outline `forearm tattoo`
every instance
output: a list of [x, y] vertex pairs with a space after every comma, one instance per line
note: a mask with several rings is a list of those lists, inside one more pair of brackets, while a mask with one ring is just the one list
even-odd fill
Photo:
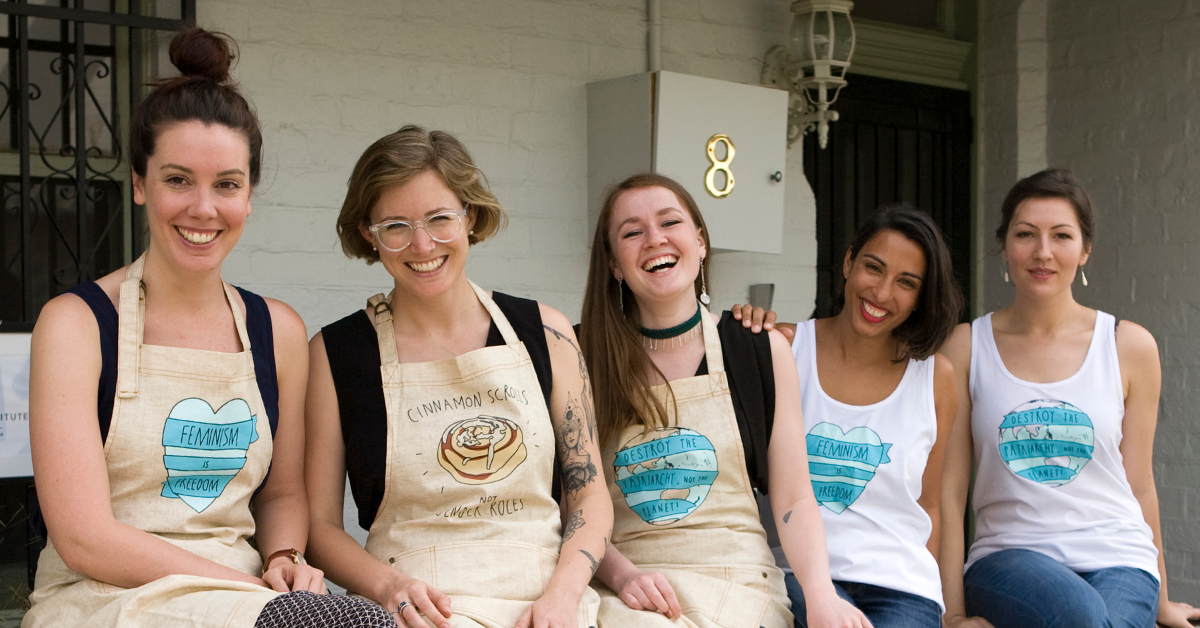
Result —
[[591, 571], [594, 575], [600, 564], [590, 553], [582, 549], [579, 551], [587, 557], [591, 564]]
[[572, 537], [577, 530], [585, 525], [586, 523], [582, 516], [582, 510], [576, 510], [570, 514], [564, 528], [562, 536], [562, 542], [564, 543]]
[[595, 442], [597, 429], [593, 411], [592, 393], [585, 360], [582, 354], [574, 342], [554, 328], [544, 325], [545, 329], [575, 349], [578, 359], [580, 374], [583, 386], [578, 400], [568, 392], [566, 412], [557, 433], [557, 447], [563, 478], [563, 486], [566, 494], [573, 498], [577, 495], [578, 491], [593, 481], [599, 474], [586, 445], [590, 442]]

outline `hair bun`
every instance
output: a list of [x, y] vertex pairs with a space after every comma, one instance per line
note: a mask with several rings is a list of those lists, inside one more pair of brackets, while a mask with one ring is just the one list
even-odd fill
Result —
[[211, 32], [199, 27], [193, 27], [181, 31], [174, 36], [169, 47], [169, 58], [173, 65], [185, 76], [194, 76], [206, 78], [219, 84], [229, 81], [229, 72], [235, 55], [231, 49], [236, 45], [225, 33]]

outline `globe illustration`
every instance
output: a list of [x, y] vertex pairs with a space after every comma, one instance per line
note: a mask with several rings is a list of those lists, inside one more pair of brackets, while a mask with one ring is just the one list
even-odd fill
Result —
[[670, 525], [694, 512], [704, 501], [718, 474], [716, 452], [709, 439], [696, 431], [684, 428], [656, 429], [644, 435], [639, 426], [634, 436], [624, 443], [617, 453], [613, 465], [616, 484], [621, 490], [627, 504], [642, 520], [654, 525]]
[[1081, 409], [1063, 401], [1040, 399], [1021, 404], [1005, 415], [999, 429], [999, 452], [1007, 467], [1018, 476], [1049, 487], [1063, 486], [1075, 479], [1092, 457], [1094, 448], [1094, 431], [1092, 421]]

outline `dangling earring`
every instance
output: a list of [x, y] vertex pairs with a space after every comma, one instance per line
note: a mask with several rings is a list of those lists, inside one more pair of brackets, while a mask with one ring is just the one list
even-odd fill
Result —
[[710, 304], [711, 300], [707, 292], [706, 279], [705, 281], [703, 259], [702, 257], [700, 265], [700, 270], [702, 285], [702, 291], [699, 299], [702, 304], [706, 306]]
[[623, 292], [623, 280], [620, 278], [618, 278], [618, 289], [620, 309], [622, 313], [624, 313]]
[[1084, 272], [1084, 270], [1082, 266], [1081, 266], [1079, 270], [1080, 270], [1080, 274], [1083, 286], [1086, 287], [1088, 286], [1088, 281]]
[[1003, 276], [1005, 283], [1010, 283], [1010, 278], [1009, 276], [1007, 264], [1004, 266]]

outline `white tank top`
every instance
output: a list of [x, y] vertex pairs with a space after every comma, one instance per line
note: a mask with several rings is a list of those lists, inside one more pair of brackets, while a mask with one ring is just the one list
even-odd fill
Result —
[[824, 522], [832, 579], [873, 585], [917, 595], [937, 602], [943, 608], [938, 565], [926, 547], [932, 528], [931, 519], [917, 501], [922, 492], [922, 478], [937, 432], [934, 393], [934, 359], [909, 360], [901, 382], [887, 398], [871, 405], [855, 406], [839, 402], [823, 392], [817, 373], [815, 320], [799, 323], [792, 347], [800, 379], [810, 477]]
[[966, 566], [1002, 549], [1018, 548], [1039, 552], [1080, 573], [1121, 566], [1142, 569], [1158, 580], [1157, 553], [1149, 526], [1126, 478], [1120, 449], [1124, 411], [1123, 390], [1115, 342], [1115, 318], [1110, 314], [1097, 312], [1094, 332], [1084, 363], [1074, 375], [1054, 383], [1032, 383], [1014, 377], [1005, 367], [995, 346], [990, 313], [973, 322], [969, 389], [972, 402], [972, 431], [977, 472], [973, 502], [978, 527]]

